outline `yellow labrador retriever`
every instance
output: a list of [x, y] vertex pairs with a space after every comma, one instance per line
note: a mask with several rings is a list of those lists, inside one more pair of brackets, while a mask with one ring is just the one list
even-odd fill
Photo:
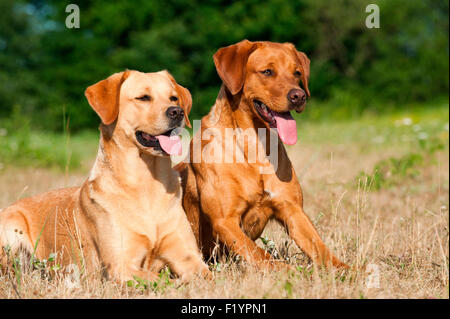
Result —
[[62, 265], [74, 264], [89, 272], [101, 268], [108, 277], [120, 280], [127, 280], [136, 276], [150, 280], [166, 263], [183, 280], [189, 280], [196, 274], [209, 277], [209, 270], [203, 262], [192, 231], [182, 207], [182, 193], [178, 172], [172, 169], [169, 155], [181, 153], [181, 142], [179, 137], [170, 132], [189, 123], [188, 116], [192, 103], [190, 92], [176, 83], [172, 76], [166, 71], [147, 73], [128, 71], [115, 74], [87, 88], [85, 94], [90, 104], [102, 120], [100, 127], [101, 136], [97, 158], [88, 178], [81, 187], [63, 189], [21, 200], [0, 212], [0, 244], [4, 250], [3, 256], [18, 250], [25, 251], [41, 260], [55, 252]]

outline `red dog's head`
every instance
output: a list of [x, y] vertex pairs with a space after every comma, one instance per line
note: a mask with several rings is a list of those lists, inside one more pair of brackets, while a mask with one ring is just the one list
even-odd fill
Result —
[[[254, 42], [244, 40], [236, 44], [219, 49], [214, 56], [214, 60], [217, 71], [224, 84], [232, 95], [242, 94], [242, 97], [248, 105], [252, 105], [253, 116], [260, 118], [268, 127], [276, 127], [282, 141], [287, 144], [295, 144], [297, 140], [297, 133], [295, 121], [290, 114], [291, 109], [301, 113], [304, 109], [306, 100], [310, 95], [308, 87], [308, 82], [310, 70], [310, 61], [304, 53], [299, 51], [290, 43]], [[301, 80], [303, 88], [298, 84]]]

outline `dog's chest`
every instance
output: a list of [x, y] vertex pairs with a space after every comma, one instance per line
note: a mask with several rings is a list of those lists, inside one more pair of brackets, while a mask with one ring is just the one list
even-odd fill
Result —
[[242, 190], [241, 194], [245, 194], [248, 201], [250, 207], [260, 206], [271, 207], [273, 202], [279, 199], [279, 195], [278, 191], [269, 185], [265, 184], [262, 179], [256, 179], [252, 181], [251, 180], [246, 183], [242, 186]]
[[103, 214], [97, 214], [97, 218], [105, 219], [101, 222], [118, 225], [123, 231], [127, 230], [133, 232], [144, 234], [153, 240], [157, 240], [158, 232], [155, 230], [161, 225], [166, 224], [170, 225], [170, 221], [179, 218], [183, 211], [181, 201], [181, 189], [174, 193], [168, 193], [164, 187], [154, 186], [150, 188], [140, 187], [126, 190], [122, 190], [118, 187], [109, 193], [96, 191], [91, 189], [90, 198], [96, 203], [107, 213], [103, 218]]
[[175, 194], [172, 194], [161, 191], [149, 190], [149, 191], [140, 193], [136, 196], [128, 196], [122, 200], [125, 204], [121, 211], [122, 216], [125, 212], [127, 216], [145, 224], [155, 224], [160, 223], [175, 217], [182, 208], [181, 197]]

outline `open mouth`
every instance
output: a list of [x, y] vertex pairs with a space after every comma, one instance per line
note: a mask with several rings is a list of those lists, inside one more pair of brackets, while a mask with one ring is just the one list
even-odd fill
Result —
[[253, 100], [255, 108], [262, 119], [268, 123], [270, 128], [276, 128], [279, 136], [282, 142], [288, 145], [292, 145], [296, 144], [297, 140], [297, 133], [296, 122], [291, 115], [290, 112], [279, 113], [272, 110], [265, 104], [258, 100]]
[[172, 135], [173, 129], [172, 129], [160, 135], [154, 136], [139, 130], [135, 133], [137, 141], [143, 146], [147, 148], [153, 148], [154, 150], [161, 151], [165, 155], [181, 155], [182, 148], [180, 136], [176, 135]]
[[276, 119], [275, 119], [273, 111], [262, 102], [258, 100], [254, 100], [253, 102], [256, 110], [263, 120], [267, 122], [268, 123], [270, 127], [275, 128], [276, 126]]

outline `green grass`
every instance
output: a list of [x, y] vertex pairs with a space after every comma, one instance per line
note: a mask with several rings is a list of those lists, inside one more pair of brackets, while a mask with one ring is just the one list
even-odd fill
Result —
[[[334, 144], [357, 143], [367, 149], [383, 149], [387, 146], [393, 146], [402, 148], [406, 148], [416, 144], [419, 139], [427, 139], [434, 136], [448, 137], [449, 113], [449, 100], [433, 104], [421, 104], [411, 105], [409, 108], [403, 107], [398, 111], [380, 112], [376, 114], [370, 113], [365, 114], [358, 118], [340, 119], [336, 120], [329, 116], [324, 115], [324, 119], [313, 120], [310, 118], [303, 118], [302, 114], [295, 115], [298, 125], [300, 131], [299, 136], [300, 142], [304, 142], [308, 144]], [[319, 105], [312, 105], [307, 107], [304, 113], [318, 111], [311, 109], [322, 107]]]
[[417, 151], [411, 152], [399, 157], [391, 157], [382, 160], [377, 163], [371, 172], [361, 171], [357, 178], [357, 182], [360, 188], [364, 188], [367, 184], [370, 190], [374, 190], [377, 191], [383, 188], [389, 188], [401, 184], [408, 180], [417, 180], [421, 174], [420, 168], [428, 164], [433, 164], [436, 160], [435, 156], [436, 151], [445, 149], [445, 141], [435, 137], [434, 138], [424, 140], [422, 139], [418, 141]]
[[352, 145], [357, 153], [362, 155], [373, 154], [382, 158], [376, 162], [372, 169], [360, 172], [355, 178], [355, 185], [363, 188], [367, 186], [373, 191], [390, 188], [406, 182], [419, 181], [423, 166], [436, 164], [436, 152], [447, 149], [449, 144], [449, 113], [448, 102], [443, 101], [437, 104], [416, 104], [398, 111], [376, 114], [366, 114], [355, 120], [340, 120], [332, 121], [328, 118], [320, 121], [302, 120], [301, 115], [297, 116], [300, 129], [300, 141], [310, 146], [326, 147], [342, 145]]
[[0, 123], [0, 168], [9, 165], [19, 166], [42, 167], [54, 168], [63, 170], [67, 168], [72, 170], [81, 168], [83, 161], [90, 159], [94, 156], [97, 150], [98, 144], [99, 133], [94, 131], [86, 131], [73, 136], [32, 130], [26, 128], [14, 129], [8, 128]]
[[[304, 114], [295, 115], [298, 123], [300, 143], [323, 145], [352, 143], [359, 146], [361, 152], [379, 152], [385, 150], [387, 146], [396, 148], [399, 152], [410, 150], [416, 147], [421, 140], [428, 144], [430, 139], [437, 139], [441, 143], [448, 144], [448, 125], [449, 119], [448, 100], [437, 104], [421, 104], [413, 105], [407, 110], [403, 107], [401, 111], [381, 112], [377, 114], [366, 114], [356, 119], [354, 118], [335, 120], [325, 114], [321, 120], [307, 115], [308, 112], [316, 113], [320, 111], [321, 105], [317, 104], [308, 105]], [[84, 131], [73, 135], [69, 132], [61, 134], [34, 130], [30, 125], [28, 120], [17, 114], [10, 119], [0, 121], [0, 169], [6, 165], [56, 168], [60, 170], [75, 170], [81, 168], [84, 161], [91, 159], [96, 155], [99, 136], [98, 130]]]
[[6, 135], [0, 137], [0, 162], [4, 165], [12, 164], [16, 166], [49, 167], [55, 167], [63, 170], [68, 164], [70, 169], [79, 169], [83, 160], [92, 158], [97, 149], [98, 143], [98, 133], [92, 132], [84, 132], [75, 136], [71, 136], [69, 140], [62, 134], [58, 134], [35, 131], [25, 134], [7, 131]]

